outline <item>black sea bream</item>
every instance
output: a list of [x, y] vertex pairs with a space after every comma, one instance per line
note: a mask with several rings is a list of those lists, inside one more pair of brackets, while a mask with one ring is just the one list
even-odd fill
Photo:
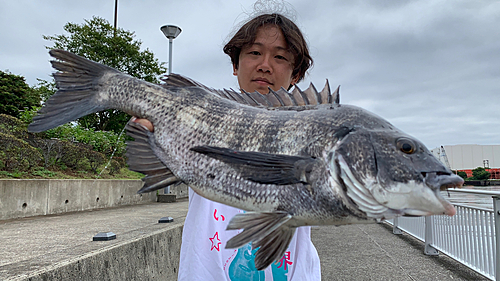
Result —
[[[225, 247], [235, 248], [251, 242], [254, 248], [259, 247], [255, 261], [257, 269], [263, 269], [283, 255], [297, 227], [311, 225], [366, 223], [402, 215], [419, 216], [437, 214], [455, 215], [455, 209], [440, 194], [441, 189], [461, 186], [463, 181], [437, 160], [421, 142], [397, 129], [384, 119], [358, 107], [334, 103], [338, 98], [324, 90], [319, 94], [312, 86], [307, 93], [296, 91], [288, 93], [283, 90], [264, 96], [257, 93], [238, 93], [229, 90], [217, 91], [178, 76], [178, 83], [162, 86], [142, 81], [113, 69], [62, 50], [53, 50], [49, 53], [58, 60], [51, 63], [59, 72], [54, 74], [58, 90], [46, 103], [29, 127], [33, 133], [53, 128], [88, 114], [112, 108], [121, 110], [131, 115], [150, 120], [155, 128], [152, 133], [136, 123], [129, 123], [127, 130], [136, 140], [129, 144], [128, 158], [131, 169], [146, 173], [145, 186], [138, 192], [148, 192], [179, 182], [184, 182], [202, 197], [248, 211], [232, 218], [227, 229], [245, 229], [229, 241]], [[324, 104], [308, 105], [311, 92]], [[272, 107], [272, 101], [281, 101], [285, 106]], [[286, 106], [283, 99], [298, 106]], [[231, 96], [233, 100], [221, 96]]]

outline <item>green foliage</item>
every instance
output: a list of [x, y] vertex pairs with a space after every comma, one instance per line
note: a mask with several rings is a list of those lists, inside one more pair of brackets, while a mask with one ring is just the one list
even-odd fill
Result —
[[37, 92], [32, 89], [25, 81], [24, 77], [16, 75], [2, 71], [0, 71], [0, 113], [7, 114], [18, 118], [20, 110], [24, 110], [26, 108], [30, 108], [34, 106], [40, 105], [40, 97]]
[[491, 175], [489, 172], [485, 171], [485, 169], [481, 167], [479, 167], [472, 170], [473, 177], [469, 178], [471, 180], [485, 180], [489, 179]]
[[9, 115], [4, 114], [0, 114], [0, 133], [8, 134], [20, 139], [24, 139], [27, 137], [26, 124], [19, 119]]
[[32, 106], [32, 107], [21, 112], [18, 118], [25, 124], [26, 124], [25, 127], [32, 122], [33, 118], [37, 113], [39, 109], [40, 111], [41, 106]]
[[[95, 16], [90, 20], [85, 20], [84, 24], [67, 23], [63, 28], [69, 35], [42, 36], [45, 39], [54, 42], [53, 48], [64, 49], [97, 62], [110, 66], [130, 75], [149, 82], [158, 83], [157, 76], [166, 72], [166, 68], [155, 58], [153, 53], [148, 49], [141, 51], [140, 48], [142, 41], [134, 40], [135, 32], [127, 31], [117, 27], [116, 32], [112, 25], [104, 19]], [[124, 113], [116, 110], [109, 110], [80, 118], [77, 122], [82, 126], [86, 128], [93, 128], [99, 131], [109, 131], [120, 132], [130, 117]]]
[[121, 156], [125, 153], [126, 146], [123, 134], [119, 140], [119, 134], [113, 132], [101, 131], [96, 131], [93, 129], [88, 129], [81, 127], [83, 126], [68, 124], [63, 125], [45, 132], [47, 138], [55, 138], [66, 141], [82, 143], [88, 145], [93, 149], [108, 156], [110, 156], [116, 147], [116, 156]]
[[17, 138], [12, 135], [0, 133], [0, 160], [2, 163], [3, 170], [12, 171], [26, 171], [33, 167], [37, 166], [43, 160], [41, 153], [26, 142]]
[[458, 170], [457, 175], [461, 177], [465, 180], [467, 177], [467, 173], [463, 171], [459, 171]]
[[58, 174], [54, 172], [46, 169], [42, 167], [37, 167], [33, 169], [32, 168], [31, 174], [35, 176], [38, 176], [44, 178], [52, 178], [56, 176]]
[[57, 91], [55, 81], [48, 82], [48, 81], [41, 79], [37, 78], [38, 84], [35, 86], [31, 88], [35, 95], [36, 96], [40, 97], [40, 98], [43, 102], [47, 101], [50, 96], [51, 96]]
[[27, 174], [26, 172], [21, 172], [17, 171], [13, 172], [4, 171], [0, 171], [0, 176], [4, 176], [14, 178], [21, 178]]

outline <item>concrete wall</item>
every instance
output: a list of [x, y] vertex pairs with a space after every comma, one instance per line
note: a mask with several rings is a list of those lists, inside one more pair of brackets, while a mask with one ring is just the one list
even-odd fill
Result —
[[0, 180], [0, 220], [61, 213], [111, 207], [135, 204], [148, 201], [156, 201], [156, 193], [136, 194], [142, 185], [142, 181], [138, 180], [87, 180], [77, 179], [73, 180], [59, 179], [42, 179], [38, 180], [20, 179], [10, 179], [6, 180]]
[[[170, 187], [170, 194], [175, 194], [177, 199], [184, 198], [188, 198], [189, 193], [188, 190], [188, 186], [187, 186], [183, 183], [175, 185], [174, 185]], [[164, 190], [162, 190], [161, 189], [160, 194], [163, 194]]]

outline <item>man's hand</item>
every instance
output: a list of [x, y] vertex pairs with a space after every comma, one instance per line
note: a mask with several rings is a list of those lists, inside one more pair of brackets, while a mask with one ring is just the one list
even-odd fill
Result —
[[131, 121], [137, 123], [138, 123], [144, 126], [151, 132], [155, 131], [154, 130], [153, 124], [148, 120], [146, 119], [141, 119], [134, 117], [133, 117]]

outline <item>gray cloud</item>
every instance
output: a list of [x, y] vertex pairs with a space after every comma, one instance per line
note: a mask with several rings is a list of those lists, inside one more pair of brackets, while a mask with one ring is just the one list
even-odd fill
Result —
[[[497, 27], [500, 20], [500, 3], [496, 1], [434, 1], [430, 0], [412, 1], [387, 0], [383, 1], [297, 1], [289, 1], [296, 12], [296, 19], [309, 43], [316, 64], [300, 87], [305, 89], [311, 81], [320, 89], [328, 78], [332, 87], [341, 84], [341, 102], [361, 106], [385, 118], [404, 131], [418, 138], [431, 148], [441, 145], [466, 144], [498, 144], [500, 140], [500, 116], [498, 112], [500, 76], [500, 34]], [[162, 1], [148, 0], [137, 2], [121, 0], [119, 6], [118, 26], [136, 32], [136, 38], [143, 42], [143, 48], [150, 48], [163, 62], [168, 60], [168, 42], [158, 28], [165, 24], [177, 24], [184, 30], [174, 42], [173, 70], [216, 88], [237, 88], [236, 80], [233, 76], [229, 58], [222, 53], [222, 46], [235, 25], [247, 17], [247, 13], [251, 11], [252, 1]], [[113, 21], [114, 1], [91, 0], [84, 2], [54, 0], [41, 2], [32, 0], [14, 1], [3, 0], [0, 12], [0, 23], [2, 27], [2, 43], [0, 47], [0, 68], [25, 76], [30, 84], [36, 83], [36, 78], [47, 79], [51, 71], [45, 46], [51, 44], [42, 39], [42, 35], [63, 34], [62, 26], [67, 22], [81, 23], [95, 15]]]

